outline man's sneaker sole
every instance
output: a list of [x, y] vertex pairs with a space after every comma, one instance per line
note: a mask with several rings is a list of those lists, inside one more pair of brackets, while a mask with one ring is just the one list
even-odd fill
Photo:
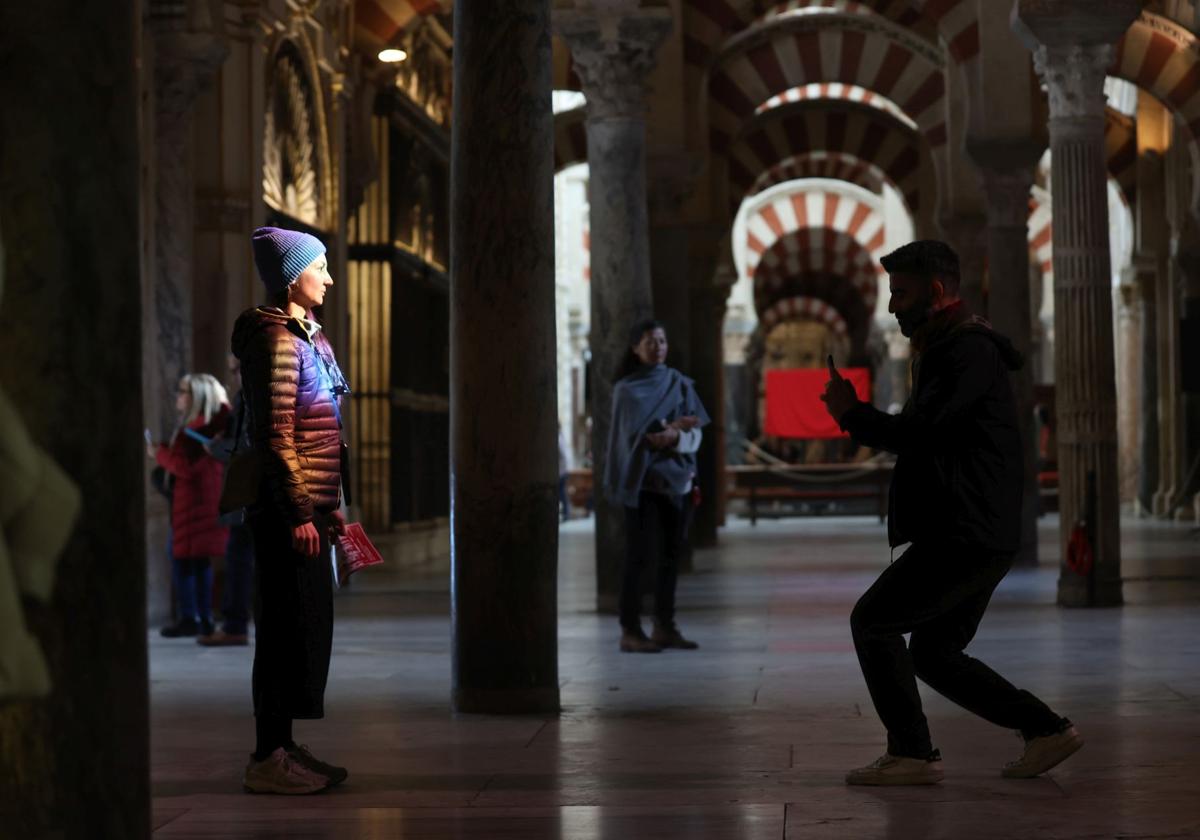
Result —
[[1034, 778], [1052, 769], [1078, 751], [1084, 744], [1083, 738], [1073, 730], [1052, 736], [1046, 736], [1047, 743], [1037, 750], [1037, 754], [1027, 763], [1023, 759], [1005, 766], [1001, 771], [1002, 777], [1016, 779]]

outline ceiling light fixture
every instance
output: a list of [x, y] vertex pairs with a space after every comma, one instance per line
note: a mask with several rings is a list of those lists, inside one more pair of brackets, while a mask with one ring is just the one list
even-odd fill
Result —
[[395, 48], [389, 48], [383, 50], [378, 53], [378, 60], [385, 63], [398, 63], [407, 59], [408, 55], [404, 50]]

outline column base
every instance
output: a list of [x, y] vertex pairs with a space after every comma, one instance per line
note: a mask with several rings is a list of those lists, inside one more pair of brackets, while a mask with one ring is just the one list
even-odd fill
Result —
[[526, 714], [557, 714], [561, 711], [559, 690], [558, 686], [539, 688], [493, 689], [455, 689], [452, 693], [452, 709], [455, 713], [468, 714], [519, 715]]
[[1089, 587], [1087, 578], [1078, 575], [1074, 572], [1064, 568], [1061, 572], [1058, 584], [1057, 605], [1067, 607], [1114, 607], [1123, 605], [1122, 584], [1120, 580], [1106, 579], [1097, 579], [1094, 584], [1094, 597], [1089, 599]]
[[1165, 491], [1160, 491], [1155, 493], [1152, 501], [1153, 509], [1153, 513], [1155, 517], [1162, 517], [1167, 515], [1171, 501], [1172, 494]]

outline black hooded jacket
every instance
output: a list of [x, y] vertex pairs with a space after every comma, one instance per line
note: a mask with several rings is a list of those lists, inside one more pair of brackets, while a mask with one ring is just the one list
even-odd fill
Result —
[[913, 336], [914, 348], [919, 350], [912, 363], [913, 392], [900, 414], [891, 416], [863, 402], [846, 412], [839, 423], [858, 443], [898, 455], [889, 495], [889, 542], [893, 547], [904, 543], [953, 542], [998, 552], [1013, 552], [1019, 547], [1024, 468], [1016, 408], [1008, 371], [1020, 369], [1024, 361], [1009, 339], [995, 332], [985, 320], [970, 316], [960, 304], [939, 313]]

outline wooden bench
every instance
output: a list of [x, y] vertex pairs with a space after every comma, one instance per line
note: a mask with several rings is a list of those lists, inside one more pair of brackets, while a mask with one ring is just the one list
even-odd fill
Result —
[[874, 498], [880, 522], [886, 518], [890, 482], [893, 470], [893, 461], [873, 461], [857, 464], [770, 465], [740, 465], [727, 467], [727, 498], [747, 499], [751, 524], [755, 525], [760, 515], [758, 508], [761, 503], [775, 501], [833, 502]]

